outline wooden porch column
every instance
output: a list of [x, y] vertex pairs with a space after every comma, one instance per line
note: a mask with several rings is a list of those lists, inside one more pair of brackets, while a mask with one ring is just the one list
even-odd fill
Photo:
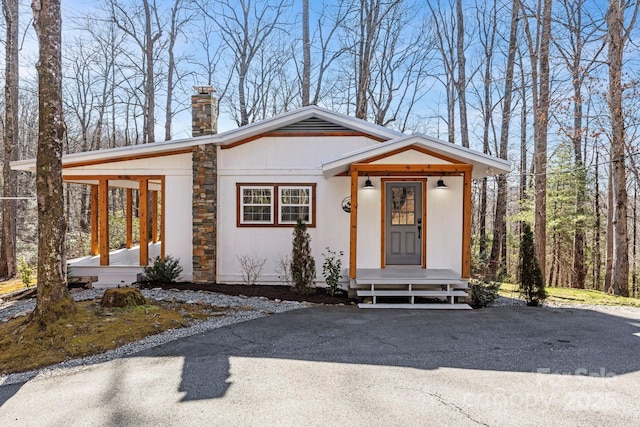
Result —
[[140, 244], [140, 266], [147, 266], [149, 260], [148, 247], [149, 241], [148, 218], [148, 203], [149, 199], [148, 182], [148, 178], [141, 178], [139, 181], [139, 200]]
[[131, 188], [127, 188], [126, 191], [126, 248], [131, 249], [133, 245], [133, 237], [132, 239], [133, 230], [132, 221], [133, 211], [132, 207], [133, 203], [133, 191]]
[[464, 176], [463, 197], [463, 218], [462, 249], [462, 278], [470, 278], [471, 268], [471, 217], [472, 205], [471, 170], [466, 170], [463, 175]]
[[350, 236], [349, 259], [349, 279], [356, 279], [357, 259], [357, 220], [358, 198], [358, 171], [351, 169], [351, 190], [350, 194], [351, 200], [350, 225]]
[[100, 179], [98, 188], [99, 208], [99, 244], [100, 266], [109, 266], [109, 213], [108, 190], [108, 179]]
[[166, 215], [165, 214], [166, 210], [165, 208], [166, 204], [165, 202], [166, 198], [165, 183], [165, 179], [164, 175], [161, 179], [161, 220], [160, 227], [161, 249], [161, 253], [160, 255], [163, 262], [165, 259], [165, 244], [166, 240], [165, 227], [165, 219]]
[[151, 217], [152, 231], [152, 242], [157, 243], [159, 239], [158, 238], [158, 191], [151, 191], [152, 207]]
[[99, 198], [98, 185], [91, 185], [90, 190], [90, 205], [91, 213], [90, 211], [91, 235], [91, 250], [90, 254], [94, 256], [99, 254], [99, 218], [98, 214], [99, 210]]

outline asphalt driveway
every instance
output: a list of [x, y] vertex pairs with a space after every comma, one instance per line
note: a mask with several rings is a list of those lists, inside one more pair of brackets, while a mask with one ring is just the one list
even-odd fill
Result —
[[362, 310], [349, 307], [317, 307], [288, 312], [234, 325], [176, 341], [130, 357], [55, 376], [34, 379], [26, 383], [0, 387], [0, 426], [18, 426], [251, 425], [261, 426], [278, 425], [411, 426], [426, 425], [640, 425], [640, 416], [634, 406], [640, 391], [640, 309], [595, 310], [504, 307], [470, 311]]

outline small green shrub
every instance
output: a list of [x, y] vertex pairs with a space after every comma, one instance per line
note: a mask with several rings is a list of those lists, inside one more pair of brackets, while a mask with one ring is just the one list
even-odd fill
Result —
[[544, 280], [542, 274], [535, 252], [535, 247], [533, 235], [530, 225], [525, 223], [523, 230], [523, 235], [520, 247], [520, 280], [519, 291], [524, 297], [528, 306], [537, 306], [547, 298]]
[[22, 256], [19, 261], [18, 271], [19, 271], [20, 278], [25, 287], [30, 287], [33, 282], [34, 271], [30, 264], [26, 262], [26, 261]]
[[469, 285], [471, 294], [471, 304], [474, 308], [489, 307], [499, 296], [498, 291], [500, 287], [500, 282], [490, 281], [484, 281], [473, 279], [469, 281]]
[[290, 271], [294, 290], [302, 294], [310, 294], [316, 275], [315, 261], [311, 254], [310, 241], [311, 239], [305, 223], [298, 219], [293, 233], [293, 237], [291, 259], [291, 266]]
[[328, 292], [331, 296], [335, 296], [339, 291], [340, 279], [342, 278], [341, 271], [343, 251], [336, 253], [335, 251], [331, 251], [327, 246], [326, 251], [323, 255], [325, 259], [323, 265], [323, 275], [328, 287]]
[[168, 283], [176, 281], [180, 276], [183, 270], [183, 269], [179, 264], [179, 260], [169, 255], [168, 254], [163, 262], [160, 256], [154, 257], [152, 265], [151, 265], [144, 268], [144, 274], [145, 280], [154, 283]]

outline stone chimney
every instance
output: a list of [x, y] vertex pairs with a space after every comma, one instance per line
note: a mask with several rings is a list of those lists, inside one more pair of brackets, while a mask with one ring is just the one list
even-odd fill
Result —
[[218, 107], [217, 100], [215, 97], [216, 90], [211, 86], [194, 86], [196, 94], [192, 96], [192, 137], [217, 134]]

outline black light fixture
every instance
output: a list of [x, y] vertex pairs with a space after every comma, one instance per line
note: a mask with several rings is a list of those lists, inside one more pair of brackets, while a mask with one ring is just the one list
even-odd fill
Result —
[[448, 187], [445, 183], [443, 179], [444, 178], [440, 178], [437, 182], [436, 189], [448, 189]]
[[363, 189], [375, 189], [375, 188], [370, 179], [368, 175], [367, 178], [363, 187]]

